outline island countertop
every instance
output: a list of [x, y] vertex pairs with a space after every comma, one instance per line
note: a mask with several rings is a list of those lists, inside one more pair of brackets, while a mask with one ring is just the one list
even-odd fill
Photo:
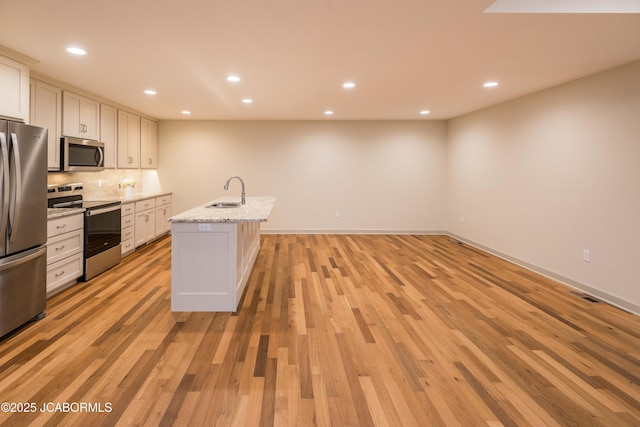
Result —
[[245, 222], [266, 222], [275, 204], [276, 197], [246, 197], [246, 204], [233, 208], [211, 208], [205, 207], [216, 202], [239, 202], [239, 197], [225, 197], [219, 198], [189, 210], [173, 216], [168, 219], [173, 223], [222, 223]]

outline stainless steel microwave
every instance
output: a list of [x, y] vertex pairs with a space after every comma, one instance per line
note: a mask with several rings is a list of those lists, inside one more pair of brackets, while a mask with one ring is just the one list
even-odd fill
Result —
[[104, 143], [79, 138], [67, 137], [61, 137], [61, 171], [99, 171], [104, 169]]

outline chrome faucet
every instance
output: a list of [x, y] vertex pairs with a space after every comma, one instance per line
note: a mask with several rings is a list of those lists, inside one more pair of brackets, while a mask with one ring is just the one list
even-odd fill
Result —
[[232, 179], [236, 178], [241, 182], [242, 188], [241, 199], [241, 203], [242, 205], [246, 204], [245, 191], [245, 185], [243, 180], [238, 176], [231, 176], [226, 182], [224, 186], [224, 190], [228, 190], [229, 188], [229, 184]]

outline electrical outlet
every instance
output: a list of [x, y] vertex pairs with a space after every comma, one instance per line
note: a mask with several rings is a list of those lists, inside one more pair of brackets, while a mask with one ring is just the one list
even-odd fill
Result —
[[336, 218], [340, 218], [341, 217], [341, 213], [340, 211], [336, 211], [335, 216]]
[[464, 217], [462, 214], [459, 219], [461, 224], [464, 224]]
[[583, 249], [583, 261], [586, 262], [590, 262], [591, 260], [591, 255], [590, 250], [585, 249], [584, 251]]

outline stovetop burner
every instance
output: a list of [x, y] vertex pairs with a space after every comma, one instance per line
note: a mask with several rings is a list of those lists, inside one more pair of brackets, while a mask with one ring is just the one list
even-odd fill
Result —
[[121, 201], [115, 201], [83, 200], [83, 183], [74, 183], [72, 184], [52, 185], [48, 186], [48, 208], [84, 208], [88, 210], [120, 205]]

